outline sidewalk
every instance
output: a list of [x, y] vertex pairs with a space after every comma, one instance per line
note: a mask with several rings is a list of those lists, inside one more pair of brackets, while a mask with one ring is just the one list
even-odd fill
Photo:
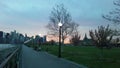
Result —
[[28, 47], [23, 45], [22, 52], [22, 68], [84, 68], [81, 64], [81, 66], [70, 62], [66, 60], [59, 58], [56, 57], [45, 52], [37, 52], [32, 49]]

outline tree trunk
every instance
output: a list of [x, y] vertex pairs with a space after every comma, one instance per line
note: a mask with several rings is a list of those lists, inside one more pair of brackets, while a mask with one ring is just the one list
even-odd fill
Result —
[[62, 38], [62, 45], [64, 45], [64, 38]]

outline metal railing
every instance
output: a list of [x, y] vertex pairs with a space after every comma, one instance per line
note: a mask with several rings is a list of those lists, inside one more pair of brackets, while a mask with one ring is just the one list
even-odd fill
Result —
[[17, 46], [15, 50], [7, 56], [7, 58], [0, 64], [0, 68], [20, 68], [20, 64], [21, 52], [21, 46]]

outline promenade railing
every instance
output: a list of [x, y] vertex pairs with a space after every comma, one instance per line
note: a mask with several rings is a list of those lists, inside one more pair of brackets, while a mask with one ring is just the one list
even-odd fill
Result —
[[17, 45], [13, 48], [15, 48], [13, 51], [6, 55], [6, 58], [1, 62], [0, 67], [1, 68], [21, 68], [21, 52], [22, 46], [21, 45]]

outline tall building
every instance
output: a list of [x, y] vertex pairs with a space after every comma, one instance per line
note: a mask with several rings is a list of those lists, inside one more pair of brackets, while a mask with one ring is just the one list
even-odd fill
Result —
[[3, 31], [0, 31], [0, 43], [3, 43], [4, 39], [3, 41], [3, 35], [4, 35]]
[[46, 41], [46, 36], [47, 35], [43, 36], [43, 43], [47, 42]]
[[6, 38], [5, 43], [10, 43], [10, 34], [8, 33], [6, 33], [5, 38], [5, 40]]
[[40, 37], [42, 36], [36, 35], [34, 41], [35, 43], [40, 44], [47, 42], [46, 41], [46, 36]]

